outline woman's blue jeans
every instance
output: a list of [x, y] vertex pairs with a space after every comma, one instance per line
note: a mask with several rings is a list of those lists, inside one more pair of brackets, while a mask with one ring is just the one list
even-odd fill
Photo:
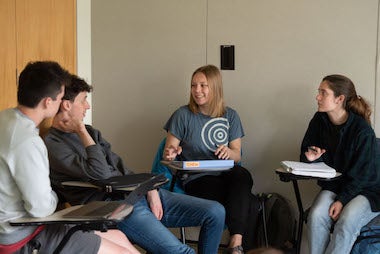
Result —
[[174, 253], [178, 254], [183, 253], [196, 253], [193, 249], [186, 245], [181, 243], [166, 227], [180, 227], [201, 226], [198, 248], [198, 253], [210, 254], [217, 253], [218, 248], [224, 227], [225, 217], [225, 210], [223, 206], [217, 202], [198, 198], [182, 194], [173, 193], [161, 188], [159, 192], [163, 208], [163, 217], [160, 222], [151, 211], [145, 198], [144, 198], [134, 205], [134, 209], [131, 215], [118, 224], [119, 229], [125, 233], [129, 239], [151, 253], [161, 253], [163, 254]]
[[372, 212], [368, 199], [361, 195], [357, 196], [344, 206], [339, 218], [335, 223], [333, 232], [330, 237], [330, 230], [334, 222], [328, 215], [330, 206], [335, 200], [336, 194], [330, 191], [323, 190], [316, 197], [309, 213], [307, 222], [309, 243], [310, 254], [345, 254], [350, 253], [352, 247], [357, 237], [360, 233], [360, 229], [380, 213], [378, 212]]

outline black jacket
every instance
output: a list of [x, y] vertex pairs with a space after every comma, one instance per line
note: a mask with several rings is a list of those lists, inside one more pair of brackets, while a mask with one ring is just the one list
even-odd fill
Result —
[[330, 139], [331, 135], [331, 130], [336, 127], [330, 121], [326, 113], [317, 112], [310, 122], [301, 146], [301, 151], [300, 160], [304, 162], [308, 162], [304, 154], [308, 146], [316, 146], [327, 150], [316, 162], [322, 161], [343, 174], [339, 179], [332, 181], [319, 181], [318, 183], [323, 189], [332, 191], [337, 194], [336, 200], [340, 200], [344, 206], [351, 200], [358, 195], [364, 195], [369, 201], [371, 205], [372, 211], [380, 211], [380, 157], [375, 134], [372, 128], [363, 118], [356, 114], [349, 112], [349, 116], [346, 122], [343, 126], [337, 133], [337, 140], [335, 153], [332, 150]]

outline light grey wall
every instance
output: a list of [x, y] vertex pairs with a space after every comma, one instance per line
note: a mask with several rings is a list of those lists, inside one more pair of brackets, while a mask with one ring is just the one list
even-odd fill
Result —
[[[347, 75], [356, 83], [358, 93], [374, 104], [375, 98], [377, 58], [378, 0], [359, 1], [355, 0], [264, 0], [191, 0], [143, 0], [139, 1], [125, 0], [92, 0], [92, 78], [95, 89], [93, 95], [93, 123], [113, 145], [115, 151], [122, 155], [129, 166], [139, 171], [149, 171], [158, 143], [166, 134], [161, 128], [173, 111], [188, 101], [190, 77], [195, 68], [207, 63], [219, 66], [219, 46], [225, 44], [235, 44], [236, 70], [222, 72], [227, 103], [239, 112], [247, 135], [243, 140], [243, 165], [250, 169], [255, 178], [257, 192], [279, 192], [294, 200], [291, 184], [280, 182], [274, 172], [282, 159], [297, 160], [301, 141], [308, 123], [316, 109], [315, 96], [321, 78], [327, 74], [340, 73]], [[307, 206], [318, 188], [314, 182], [302, 182], [301, 188]]]
[[154, 154], [161, 139], [166, 136], [162, 128], [172, 111], [187, 101], [189, 77], [194, 69], [206, 63], [206, 2], [202, 0], [183, 1], [173, 0], [158, 1], [152, 0], [135, 1], [114, 0], [110, 1], [92, 1], [93, 82], [95, 89], [93, 95], [93, 122], [95, 126], [103, 130], [104, 134], [112, 143], [115, 149], [123, 156], [130, 167], [140, 171], [146, 171], [150, 170]]
[[[77, 20], [77, 67], [78, 65], [77, 71], [78, 75], [84, 79], [90, 84], [92, 83], [91, 77], [92, 79], [91, 48], [91, 0], [76, 0]], [[89, 109], [86, 114], [84, 121], [87, 125], [92, 123], [92, 109]], [[88, 94], [88, 100], [91, 106], [92, 104], [92, 94]]]

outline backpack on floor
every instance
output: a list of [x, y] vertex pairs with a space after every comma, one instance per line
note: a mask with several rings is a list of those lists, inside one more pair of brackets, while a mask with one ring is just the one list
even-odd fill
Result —
[[256, 247], [258, 247], [254, 244], [256, 243], [257, 230], [258, 222], [260, 218], [259, 216], [261, 209], [261, 208], [258, 197], [256, 195], [252, 194], [251, 193], [250, 197], [249, 216], [247, 221], [246, 222], [247, 226], [246, 230], [243, 235], [243, 239], [242, 246], [245, 251], [247, 251]]
[[257, 246], [261, 247], [270, 246], [281, 249], [287, 253], [295, 253], [295, 241], [296, 237], [297, 221], [294, 209], [290, 201], [284, 197], [277, 193], [262, 193], [258, 196], [261, 203], [262, 209], [258, 223], [257, 236]]
[[357, 238], [353, 247], [351, 251], [351, 254], [363, 254], [372, 253], [370, 254], [380, 253], [380, 215], [370, 221], [367, 225], [362, 228], [360, 234]]

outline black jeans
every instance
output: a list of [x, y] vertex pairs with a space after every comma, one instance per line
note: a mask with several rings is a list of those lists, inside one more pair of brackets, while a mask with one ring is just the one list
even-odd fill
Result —
[[252, 199], [251, 189], [253, 185], [253, 181], [250, 172], [246, 169], [240, 166], [234, 166], [231, 170], [223, 172], [219, 175], [215, 176], [211, 175], [202, 176], [191, 181], [185, 185], [185, 192], [190, 195], [198, 197], [217, 201], [225, 207], [226, 211], [226, 223], [231, 235], [236, 234], [244, 235], [248, 227], [247, 222], [249, 218], [250, 203]]

